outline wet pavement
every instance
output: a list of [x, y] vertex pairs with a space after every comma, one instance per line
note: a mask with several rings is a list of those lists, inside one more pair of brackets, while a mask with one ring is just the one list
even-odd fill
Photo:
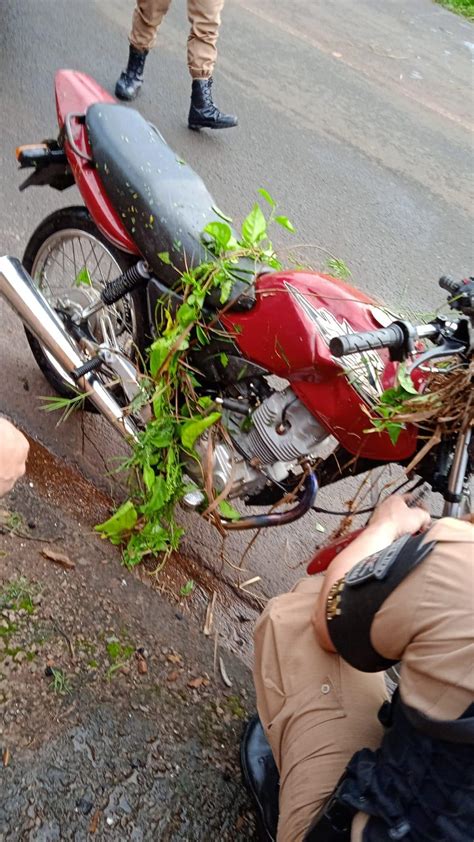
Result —
[[0, 700], [2, 711], [0, 733], [0, 842], [54, 842], [58, 840], [164, 840], [239, 841], [255, 839], [252, 815], [240, 779], [238, 764], [239, 737], [246, 717], [255, 709], [250, 671], [223, 646], [228, 634], [215, 616], [209, 640], [197, 623], [200, 607], [193, 607], [176, 592], [164, 596], [121, 567], [116, 551], [93, 534], [86, 522], [79, 525], [67, 510], [39, 494], [37, 481], [28, 477], [3, 501], [0, 516]]

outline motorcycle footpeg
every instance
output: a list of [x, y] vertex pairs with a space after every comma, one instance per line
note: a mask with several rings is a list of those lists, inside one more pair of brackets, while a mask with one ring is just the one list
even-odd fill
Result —
[[131, 292], [146, 283], [151, 277], [147, 265], [144, 261], [140, 260], [138, 263], [132, 266], [117, 278], [107, 283], [102, 290], [101, 297], [102, 302], [107, 306], [112, 305]]
[[96, 356], [87, 361], [82, 365], [73, 370], [71, 373], [72, 378], [77, 382], [83, 377], [88, 374], [99, 369], [103, 365], [103, 361], [100, 357]]

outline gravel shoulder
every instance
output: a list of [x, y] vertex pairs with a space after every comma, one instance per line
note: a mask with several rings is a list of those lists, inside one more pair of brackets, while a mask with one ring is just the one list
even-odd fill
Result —
[[[250, 808], [238, 768], [238, 744], [244, 720], [255, 709], [250, 671], [228, 651], [221, 651], [219, 638], [206, 638], [185, 607], [165, 598], [120, 566], [118, 555], [66, 509], [42, 497], [28, 478], [0, 503], [0, 823], [0, 842], [39, 842], [97, 840], [231, 840], [239, 841], [256, 839]], [[219, 666], [219, 656], [223, 662], [227, 686]], [[64, 501], [67, 505], [68, 489], [65, 485]]]

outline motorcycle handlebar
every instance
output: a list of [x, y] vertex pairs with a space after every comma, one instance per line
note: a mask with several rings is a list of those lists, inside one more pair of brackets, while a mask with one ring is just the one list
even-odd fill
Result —
[[449, 276], [442, 276], [439, 280], [439, 286], [443, 289], [447, 291], [451, 295], [455, 295], [459, 292], [461, 284]]
[[330, 340], [329, 347], [331, 354], [335, 357], [340, 357], [369, 350], [375, 350], [383, 348], [402, 348], [406, 340], [405, 333], [401, 326], [395, 323], [387, 327], [371, 331], [350, 334], [345, 336], [335, 337]]

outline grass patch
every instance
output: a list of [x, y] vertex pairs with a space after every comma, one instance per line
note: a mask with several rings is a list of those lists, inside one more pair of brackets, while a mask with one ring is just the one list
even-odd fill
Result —
[[69, 680], [65, 674], [60, 668], [51, 668], [52, 680], [50, 683], [50, 687], [55, 694], [60, 695], [65, 695], [71, 693], [71, 685]]
[[107, 671], [107, 678], [110, 679], [117, 671], [126, 666], [135, 651], [135, 646], [126, 643], [122, 643], [118, 638], [110, 638], [107, 640], [106, 647], [107, 655], [110, 665]]
[[17, 624], [6, 623], [8, 624], [0, 626], [0, 638], [9, 638], [13, 633], [17, 631]]
[[31, 583], [25, 577], [21, 577], [8, 583], [0, 590], [0, 612], [7, 609], [15, 611], [24, 610], [29, 614], [34, 613], [35, 609], [33, 598], [39, 593], [39, 588]]
[[247, 713], [244, 707], [243, 707], [241, 699], [235, 695], [229, 695], [222, 704], [230, 711], [233, 716], [243, 720], [247, 717]]
[[471, 0], [438, 0], [436, 1], [448, 9], [469, 19], [474, 21], [474, 2]]

